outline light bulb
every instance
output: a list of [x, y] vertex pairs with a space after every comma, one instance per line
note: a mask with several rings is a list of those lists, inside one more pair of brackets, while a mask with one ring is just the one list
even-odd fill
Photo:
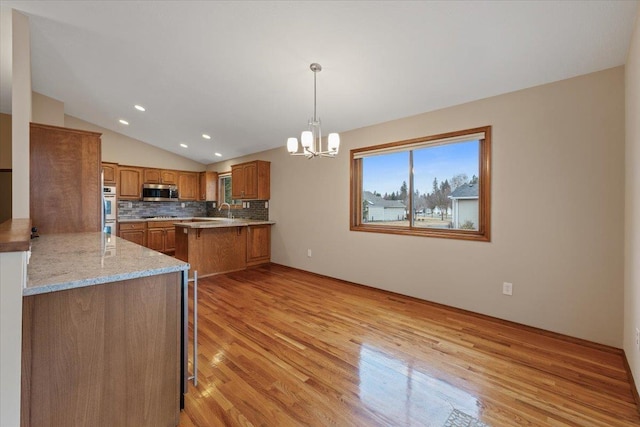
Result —
[[301, 135], [301, 140], [302, 146], [309, 150], [312, 145], [313, 141], [313, 133], [310, 131], [303, 131]]
[[337, 153], [339, 149], [340, 142], [340, 138], [338, 133], [330, 133], [328, 136], [328, 148], [330, 152], [335, 152], [337, 155]]
[[298, 150], [298, 142], [297, 138], [290, 137], [287, 141], [287, 148], [288, 152], [292, 154], [297, 152]]

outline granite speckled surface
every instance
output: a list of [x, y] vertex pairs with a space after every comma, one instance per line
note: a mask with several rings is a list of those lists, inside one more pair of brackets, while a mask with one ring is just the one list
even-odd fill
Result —
[[43, 235], [32, 241], [32, 255], [27, 270], [27, 284], [22, 293], [26, 296], [95, 285], [136, 278], [181, 271], [189, 269], [189, 264], [168, 256], [117, 237], [98, 232], [78, 233]]
[[232, 227], [242, 226], [261, 225], [266, 224], [273, 225], [276, 223], [272, 221], [251, 220], [243, 219], [231, 219], [231, 220], [223, 218], [210, 218], [205, 221], [176, 223], [175, 226], [180, 227], [195, 229], [211, 228]]

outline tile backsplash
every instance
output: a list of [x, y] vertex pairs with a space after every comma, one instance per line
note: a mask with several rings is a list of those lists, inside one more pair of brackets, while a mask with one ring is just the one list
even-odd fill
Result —
[[[243, 202], [242, 201], [243, 207], [235, 207], [230, 210], [234, 218], [238, 218], [269, 221], [269, 215], [268, 200], [252, 200]], [[208, 202], [206, 206], [207, 216], [212, 217], [227, 217], [228, 213], [226, 205], [220, 212], [219, 207], [219, 203], [215, 202], [215, 208], [212, 202]]]
[[[207, 216], [206, 211], [205, 202], [157, 202], [129, 201], [118, 201], [118, 219], [134, 219], [143, 217], [158, 216], [193, 217], [202, 217]], [[185, 207], [181, 206], [184, 203]]]
[[[132, 201], [118, 201], [118, 219], [136, 219], [144, 217], [161, 216], [192, 217], [227, 217], [227, 210], [226, 205], [222, 212], [218, 210], [219, 204], [216, 202], [152, 202]], [[233, 217], [238, 218], [261, 220], [269, 220], [269, 214], [268, 201], [264, 200], [251, 200], [253, 201], [243, 202], [243, 207], [234, 208], [231, 210]], [[184, 203], [185, 207], [181, 206]]]

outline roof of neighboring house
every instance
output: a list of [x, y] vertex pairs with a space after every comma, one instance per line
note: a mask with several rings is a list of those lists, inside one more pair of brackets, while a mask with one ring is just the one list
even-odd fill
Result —
[[374, 193], [367, 191], [363, 191], [363, 199], [373, 206], [381, 206], [387, 208], [404, 208], [406, 207], [402, 201], [396, 200], [387, 200], [383, 198], [373, 194]]
[[471, 184], [467, 183], [460, 186], [455, 189], [448, 197], [452, 199], [467, 198], [478, 198], [478, 192], [479, 184]]

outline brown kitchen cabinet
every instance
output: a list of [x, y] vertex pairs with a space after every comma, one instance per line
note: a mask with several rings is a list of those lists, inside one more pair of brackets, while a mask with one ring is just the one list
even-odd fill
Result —
[[146, 246], [151, 249], [165, 253], [173, 253], [175, 250], [175, 228], [174, 223], [179, 221], [172, 220], [174, 221], [149, 221], [147, 224], [147, 239]]
[[21, 426], [177, 426], [180, 418], [180, 329], [181, 273], [174, 272], [164, 274], [130, 279], [98, 285], [28, 296], [23, 298], [22, 323], [22, 355]]
[[257, 160], [250, 162], [234, 165], [231, 172], [232, 178], [232, 199], [255, 200], [266, 200], [270, 199], [270, 162]]
[[271, 225], [267, 224], [262, 225], [251, 225], [247, 227], [247, 256], [246, 260], [247, 266], [251, 266], [270, 262], [270, 243]]
[[127, 166], [119, 166], [119, 179], [118, 198], [121, 200], [140, 200], [142, 196], [143, 172], [143, 168]]
[[217, 188], [218, 174], [215, 172], [211, 172], [208, 171], [204, 172], [199, 172], [199, 186], [198, 201], [217, 201]]
[[178, 191], [180, 200], [193, 201], [197, 200], [198, 196], [198, 172], [180, 172], [178, 176]]
[[116, 163], [102, 162], [103, 180], [104, 185], [109, 186], [117, 186], [118, 169], [118, 165]]
[[124, 223], [120, 222], [118, 225], [118, 236], [123, 239], [127, 240], [142, 246], [147, 246], [147, 224], [144, 222], [138, 222]]
[[100, 133], [71, 129], [61, 127], [30, 123], [30, 156], [30, 216], [33, 226], [38, 227], [41, 234], [100, 231], [102, 214], [101, 159], [101, 144]]
[[146, 168], [144, 170], [144, 183], [151, 184], [156, 184], [177, 185], [178, 181], [178, 172], [173, 170], [166, 170]]

